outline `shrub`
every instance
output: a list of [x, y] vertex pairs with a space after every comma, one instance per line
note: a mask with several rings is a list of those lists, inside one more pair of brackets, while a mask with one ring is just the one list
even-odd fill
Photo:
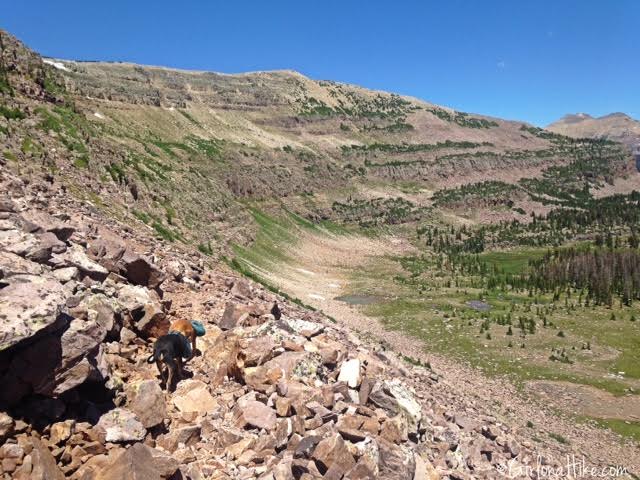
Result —
[[88, 155], [84, 154], [74, 160], [73, 165], [78, 168], [87, 168], [89, 165], [89, 159]]
[[0, 105], [0, 115], [1, 115], [7, 119], [16, 119], [20, 120], [25, 118], [26, 116], [23, 112], [18, 109], [13, 109], [4, 105]]
[[569, 444], [569, 441], [561, 435], [559, 434], [553, 433], [549, 433], [549, 436], [553, 439], [557, 441], [562, 444]]
[[213, 250], [210, 241], [205, 244], [206, 243], [202, 243], [198, 245], [198, 250], [202, 253], [208, 255], [213, 255]]

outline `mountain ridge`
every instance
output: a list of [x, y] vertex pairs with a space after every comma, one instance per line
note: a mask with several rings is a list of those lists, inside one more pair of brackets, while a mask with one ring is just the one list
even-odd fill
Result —
[[596, 118], [586, 114], [567, 114], [560, 119], [547, 125], [546, 129], [556, 133], [576, 137], [605, 138], [620, 142], [630, 147], [640, 143], [640, 121], [623, 112], [613, 112]]

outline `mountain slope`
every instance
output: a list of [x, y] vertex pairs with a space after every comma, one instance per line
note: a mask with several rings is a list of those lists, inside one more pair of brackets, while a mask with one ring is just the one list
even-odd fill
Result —
[[640, 143], [640, 121], [637, 120], [623, 113], [618, 112], [596, 118], [590, 116], [586, 114], [567, 115], [555, 122], [547, 126], [546, 129], [559, 134], [577, 138], [585, 137], [592, 138], [604, 138], [632, 146]]
[[[399, 196], [398, 186], [410, 184], [427, 191], [491, 179], [513, 183], [526, 176], [539, 176], [545, 168], [570, 162], [576, 149], [591, 147], [521, 123], [457, 112], [410, 98], [327, 81], [316, 81], [288, 71], [228, 75], [114, 63], [74, 62], [40, 58], [4, 32], [3, 77], [13, 94], [6, 105], [26, 118], [2, 119], [9, 164], [19, 169], [35, 169], [63, 180], [73, 191], [120, 218], [144, 222], [164, 238], [189, 242], [216, 251], [231, 243], [248, 243], [256, 234], [256, 225], [246, 208], [248, 204], [262, 208], [287, 208], [310, 220], [344, 220], [333, 204], [364, 197], [383, 184], [384, 195]], [[627, 162], [609, 145], [605, 151], [611, 178], [628, 174]], [[428, 208], [432, 203], [425, 197], [417, 207]]]

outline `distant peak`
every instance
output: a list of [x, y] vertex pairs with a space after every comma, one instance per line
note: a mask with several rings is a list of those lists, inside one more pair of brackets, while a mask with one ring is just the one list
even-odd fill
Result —
[[598, 118], [600, 119], [617, 118], [627, 119], [631, 119], [632, 118], [628, 115], [622, 112], [615, 112], [603, 116]]
[[594, 118], [590, 115], [586, 113], [581, 112], [579, 113], [571, 114], [567, 114], [562, 117], [562, 118], [557, 121], [560, 123], [577, 123], [586, 120], [592, 119]]

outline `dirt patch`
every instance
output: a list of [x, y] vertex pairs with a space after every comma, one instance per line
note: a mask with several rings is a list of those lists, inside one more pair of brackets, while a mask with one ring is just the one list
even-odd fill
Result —
[[605, 419], [617, 419], [631, 421], [640, 421], [640, 397], [636, 395], [629, 395], [618, 397], [597, 388], [589, 386], [560, 381], [532, 381], [527, 383], [527, 389], [544, 400], [551, 403], [555, 407], [572, 414]]
[[[403, 240], [388, 237], [376, 239], [349, 235], [320, 236], [312, 234], [302, 234], [300, 241], [286, 253], [293, 259], [293, 265], [283, 265], [276, 271], [260, 272], [272, 283], [305, 302], [331, 315], [345, 315], [349, 318], [353, 309], [346, 303], [334, 299], [347, 293], [344, 289], [353, 269], [366, 262], [367, 258], [375, 256], [395, 254], [410, 251], [413, 247]], [[357, 293], [366, 296], [366, 291]]]

